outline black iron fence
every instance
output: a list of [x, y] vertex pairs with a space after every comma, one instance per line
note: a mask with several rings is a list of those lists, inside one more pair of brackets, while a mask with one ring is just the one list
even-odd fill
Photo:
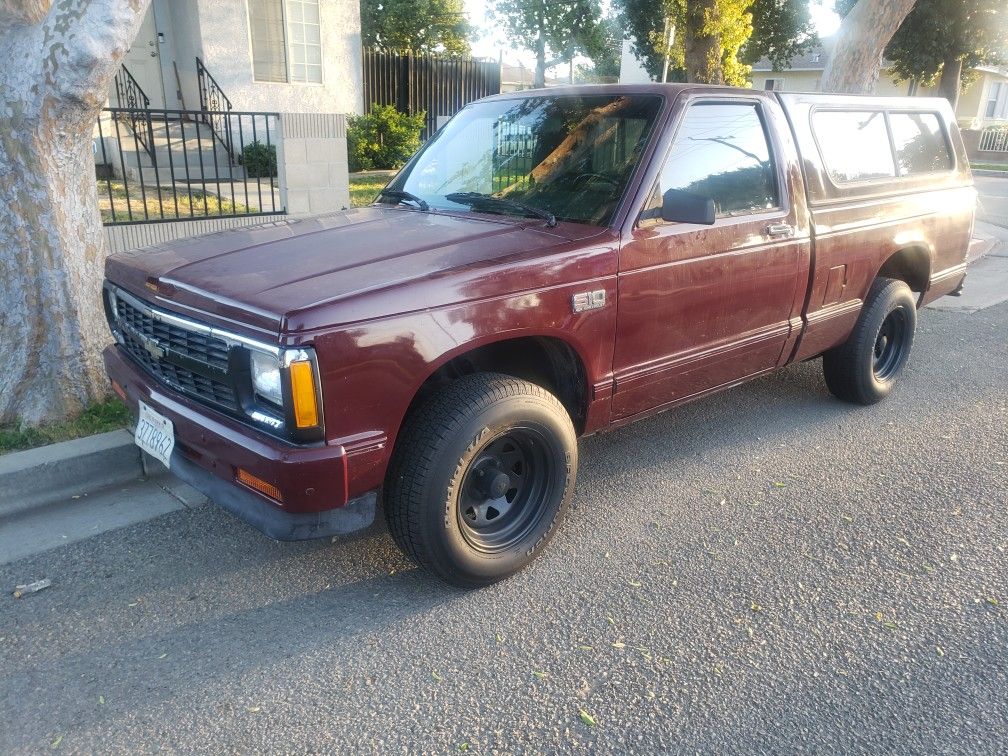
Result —
[[420, 137], [425, 140], [436, 131], [438, 117], [452, 116], [468, 102], [500, 92], [500, 68], [498, 63], [461, 57], [365, 49], [363, 55], [363, 90], [365, 112], [369, 111], [373, 105], [394, 105], [400, 112], [411, 113], [426, 112], [426, 126]]
[[[108, 108], [102, 111], [94, 132], [94, 149], [99, 201], [103, 222], [108, 225], [173, 221], [236, 216], [285, 214], [277, 176], [277, 156], [278, 112], [194, 111], [139, 108]], [[149, 138], [149, 150], [143, 140]]]

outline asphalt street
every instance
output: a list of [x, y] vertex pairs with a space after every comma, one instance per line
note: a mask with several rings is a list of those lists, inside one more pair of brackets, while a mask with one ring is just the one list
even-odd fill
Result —
[[[401, 558], [383, 527], [342, 543], [274, 544], [212, 505], [189, 508], [0, 567], [0, 753], [304, 751], [478, 753], [561, 752], [590, 748], [600, 751], [1003, 753], [1008, 734], [1008, 302], [973, 314], [924, 310], [906, 379], [890, 400], [869, 409], [844, 405], [828, 396], [816, 360], [581, 444], [581, 469], [573, 510], [557, 537], [531, 568], [496, 587], [469, 593], [447, 588]], [[11, 598], [13, 585], [47, 577], [54, 586], [24, 599]]]
[[981, 221], [1004, 227], [1008, 226], [1008, 175], [1000, 177], [987, 175], [983, 176], [974, 176], [974, 182], [978, 192], [977, 218]]

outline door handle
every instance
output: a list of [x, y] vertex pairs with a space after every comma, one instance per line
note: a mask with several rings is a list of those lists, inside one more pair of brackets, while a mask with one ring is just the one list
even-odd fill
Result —
[[776, 238], [783, 237], [791, 237], [794, 233], [794, 229], [790, 224], [784, 223], [775, 223], [767, 226], [765, 230], [766, 235]]

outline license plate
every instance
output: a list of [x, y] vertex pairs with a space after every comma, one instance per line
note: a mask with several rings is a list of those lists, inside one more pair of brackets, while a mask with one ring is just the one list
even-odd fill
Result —
[[140, 400], [139, 405], [140, 410], [138, 422], [135, 434], [135, 444], [170, 468], [170, 457], [175, 444], [173, 423]]

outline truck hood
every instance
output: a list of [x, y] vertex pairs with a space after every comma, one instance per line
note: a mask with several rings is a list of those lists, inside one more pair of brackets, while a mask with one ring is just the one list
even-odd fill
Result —
[[[411, 297], [380, 296], [420, 280], [437, 278], [452, 270], [477, 268], [496, 261], [538, 254], [551, 248], [599, 234], [600, 228], [562, 222], [551, 230], [540, 221], [471, 214], [424, 213], [403, 208], [368, 207], [328, 215], [269, 223], [174, 242], [108, 258], [106, 276], [113, 282], [172, 309], [209, 314], [227, 324], [264, 333], [297, 330], [297, 314], [345, 299], [379, 295], [387, 315], [417, 308]], [[436, 287], [444, 293], [445, 302], [430, 301], [430, 290], [425, 291], [424, 308], [459, 300], [457, 287]]]

